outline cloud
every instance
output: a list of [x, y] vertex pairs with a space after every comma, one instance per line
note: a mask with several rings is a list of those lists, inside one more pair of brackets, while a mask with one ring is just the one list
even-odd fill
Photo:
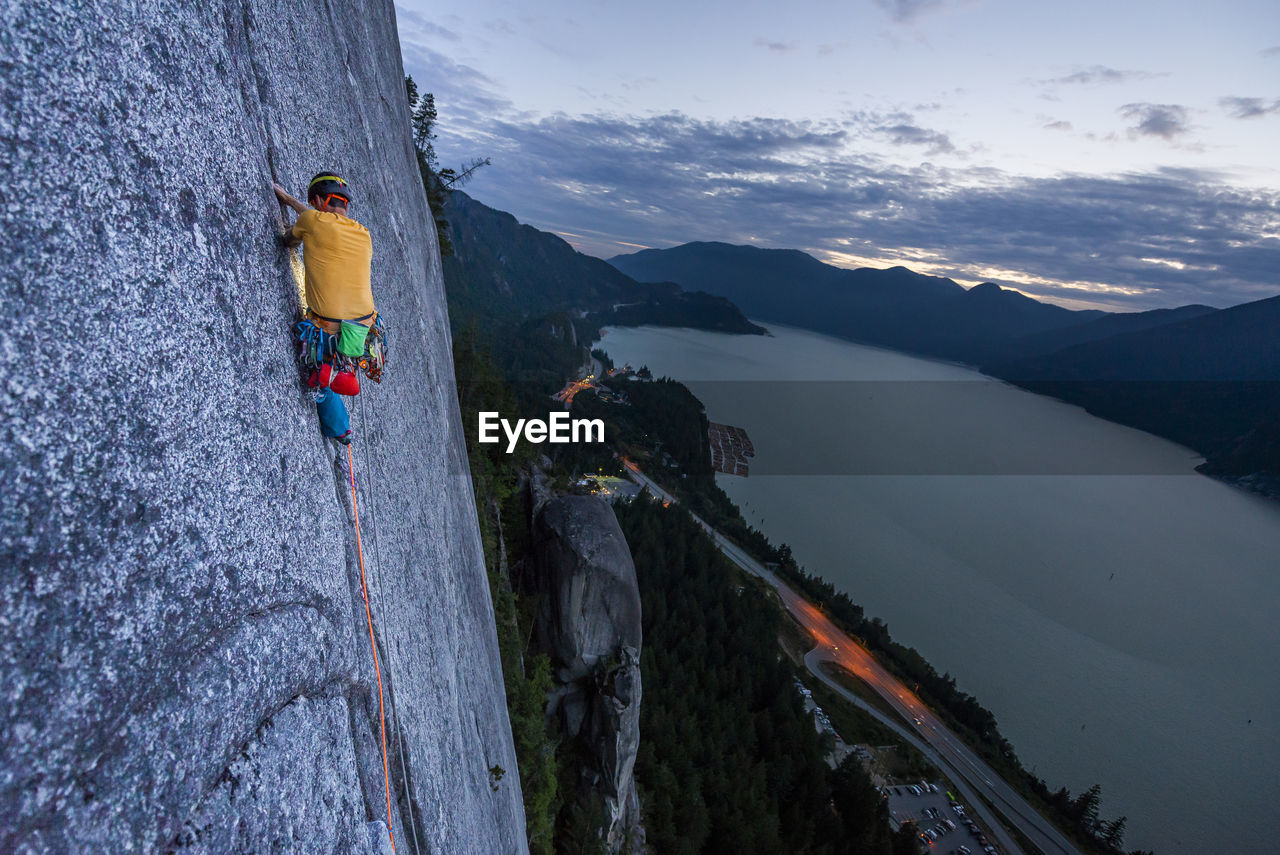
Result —
[[[483, 25], [485, 29], [495, 34], [511, 36], [516, 35], [518, 31], [514, 24], [508, 20], [503, 18], [496, 18], [486, 21]], [[396, 7], [399, 14], [400, 7]]]
[[[440, 113], [436, 149], [446, 165], [489, 155], [494, 161], [466, 189], [482, 201], [538, 228], [570, 233], [579, 249], [605, 258], [632, 249], [627, 245], [666, 247], [697, 239], [804, 249], [820, 257], [861, 257], [970, 281], [991, 279], [1049, 299], [1088, 300], [1134, 309], [1200, 302], [1223, 306], [1277, 294], [1280, 255], [1280, 193], [1264, 189], [1234, 190], [1213, 174], [1170, 170], [1102, 177], [1069, 174], [1052, 179], [1019, 177], [991, 169], [892, 162], [868, 153], [867, 140], [895, 142], [904, 153], [953, 145], [945, 133], [922, 126], [908, 113], [853, 112], [824, 122], [763, 118], [716, 122], [679, 113], [644, 116], [610, 113], [536, 115], [518, 110], [485, 75], [436, 51], [439, 36], [401, 22], [403, 62], [422, 90], [434, 92]], [[1186, 108], [1133, 103], [1125, 115], [1158, 136], [1187, 126]]]
[[1043, 128], [1052, 130], [1071, 131], [1073, 127], [1071, 122], [1064, 120], [1058, 120], [1044, 124]]
[[945, 5], [944, 0], [874, 0], [875, 5], [886, 11], [896, 23], [908, 23], [918, 18], [927, 12]]
[[658, 79], [652, 76], [639, 78], [621, 83], [621, 87], [626, 90], [633, 90], [645, 88], [653, 85], [657, 83]]
[[1132, 310], [1199, 302], [1222, 306], [1276, 295], [1280, 257], [1280, 193], [1231, 189], [1210, 173], [1167, 170], [1111, 176], [1066, 175], [1051, 179], [1016, 177], [991, 169], [900, 166], [858, 151], [869, 126], [903, 134], [903, 145], [928, 145], [929, 131], [868, 116], [853, 116], [839, 122], [804, 122], [765, 118], [720, 122], [671, 113], [648, 117], [601, 115], [491, 118], [479, 136], [442, 126], [438, 150], [492, 156], [495, 162], [467, 189], [481, 200], [539, 228], [574, 233], [579, 249], [603, 257], [628, 251], [627, 244], [664, 247], [699, 239], [804, 249], [816, 255], [872, 258], [969, 281], [993, 279], [1044, 298], [1101, 302]]
[[1276, 45], [1260, 51], [1260, 55], [1267, 58], [1280, 57], [1280, 45]]
[[1129, 129], [1130, 137], [1155, 136], [1168, 140], [1189, 133], [1191, 129], [1188, 119], [1189, 111], [1185, 106], [1144, 103], [1132, 103], [1120, 107], [1118, 111], [1125, 118], [1137, 120], [1137, 124]]
[[770, 52], [783, 53], [798, 51], [800, 47], [797, 42], [786, 42], [772, 41], [761, 38], [757, 38], [754, 42], [754, 46], [767, 48]]
[[421, 92], [433, 92], [440, 117], [439, 129], [447, 128], [460, 137], [483, 139], [488, 133], [487, 128], [493, 117], [515, 115], [516, 111], [511, 101], [498, 93], [496, 83], [483, 73], [467, 65], [458, 63], [429, 46], [431, 39], [424, 42], [420, 39], [421, 32], [400, 24], [401, 52], [405, 73], [413, 76]]
[[1120, 70], [1098, 65], [1087, 68], [1065, 76], [1043, 80], [1039, 83], [1053, 85], [1086, 85], [1117, 84], [1166, 76], [1168, 73], [1156, 73], [1132, 70]]
[[1262, 98], [1246, 97], [1224, 97], [1219, 99], [1219, 105], [1229, 113], [1232, 117], [1241, 119], [1258, 117], [1272, 113], [1280, 113], [1280, 99], [1276, 99], [1268, 104]]
[[914, 145], [929, 146], [927, 154], [932, 155], [944, 153], [951, 153], [955, 151], [955, 147], [948, 136], [944, 133], [939, 132], [904, 123], [885, 126], [878, 130], [895, 145]]
[[395, 8], [398, 27], [402, 32], [409, 28], [419, 39], [425, 35], [434, 39], [455, 42], [460, 40], [459, 35], [454, 31], [439, 25], [422, 14], [396, 4]]

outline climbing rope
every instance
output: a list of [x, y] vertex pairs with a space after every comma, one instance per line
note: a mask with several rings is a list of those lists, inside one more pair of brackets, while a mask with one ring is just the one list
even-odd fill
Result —
[[[418, 836], [411, 792], [407, 792], [409, 784], [403, 734], [398, 719], [398, 705], [392, 692], [391, 709], [393, 732], [396, 736], [395, 743], [401, 766], [402, 780], [406, 786], [405, 799], [411, 825], [411, 839], [416, 855], [420, 855], [418, 847]], [[379, 601], [383, 603], [387, 602], [383, 592], [382, 577], [383, 565], [380, 554], [380, 536], [372, 501], [369, 497], [368, 486], [370, 482], [366, 479], [366, 504], [372, 526], [371, 534], [376, 570], [374, 581]], [[365, 396], [360, 396], [359, 401], [360, 407], [361, 427], [365, 436], [371, 438]], [[394, 645], [388, 642], [386, 651], [389, 662], [389, 672], [393, 674], [400, 673], [395, 664]], [[372, 443], [365, 459], [371, 471], [373, 466]]]
[[350, 444], [348, 447], [349, 472], [352, 494], [362, 591], [365, 605], [379, 695], [379, 708], [381, 724], [382, 751], [384, 770], [384, 780], [386, 796], [388, 829], [392, 850], [395, 851], [389, 783], [389, 767], [387, 757], [385, 715], [383, 705], [383, 693], [371, 612], [365, 579], [365, 575], [354, 471], [353, 457]]

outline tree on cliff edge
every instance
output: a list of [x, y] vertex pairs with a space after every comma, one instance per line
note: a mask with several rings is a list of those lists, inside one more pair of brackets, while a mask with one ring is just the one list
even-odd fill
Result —
[[434, 130], [438, 117], [433, 93], [420, 94], [416, 83], [411, 76], [405, 76], [406, 92], [410, 108], [414, 144], [421, 176], [436, 226], [441, 255], [446, 256], [454, 254], [449, 236], [448, 223], [443, 213], [443, 207], [449, 190], [462, 186], [473, 177], [476, 171], [482, 167], [490, 164], [490, 158], [475, 158], [459, 171], [448, 168], [440, 169], [433, 142], [437, 138]]

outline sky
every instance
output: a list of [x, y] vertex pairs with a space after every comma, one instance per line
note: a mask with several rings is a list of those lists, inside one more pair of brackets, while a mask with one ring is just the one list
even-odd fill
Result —
[[435, 147], [442, 166], [457, 168], [479, 156], [492, 159], [465, 188], [470, 195], [599, 258], [699, 240], [802, 250], [844, 268], [904, 266], [971, 286], [987, 280], [1068, 307], [1130, 311], [1198, 303], [1224, 307], [1280, 294], [1280, 4], [1273, 0], [1140, 0], [1058, 3], [994, 0], [795, 0], [787, 3], [553, 0], [534, 5], [494, 0], [400, 0], [396, 7], [405, 72], [435, 98], [439, 115]]

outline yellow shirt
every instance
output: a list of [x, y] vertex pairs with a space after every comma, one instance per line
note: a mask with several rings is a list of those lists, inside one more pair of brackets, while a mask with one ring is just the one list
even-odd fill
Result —
[[308, 307], [315, 313], [329, 318], [353, 320], [375, 312], [371, 288], [371, 268], [372, 246], [369, 230], [359, 223], [339, 214], [308, 209], [300, 213], [292, 230], [295, 236], [302, 238], [305, 273], [305, 297]]

